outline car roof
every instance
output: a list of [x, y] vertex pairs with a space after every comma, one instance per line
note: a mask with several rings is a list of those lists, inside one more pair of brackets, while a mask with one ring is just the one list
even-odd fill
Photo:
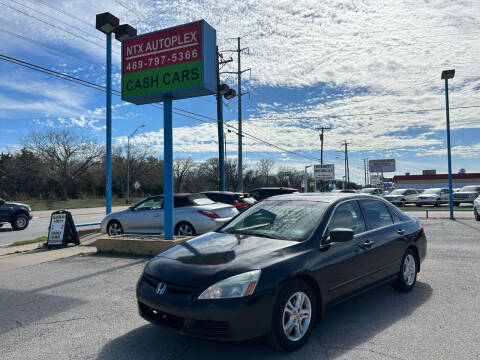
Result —
[[262, 201], [279, 200], [303, 200], [323, 202], [332, 203], [338, 200], [349, 199], [358, 199], [362, 198], [371, 199], [380, 199], [379, 197], [366, 194], [356, 193], [304, 193], [290, 194], [278, 195], [270, 197]]
[[297, 191], [299, 190], [295, 188], [283, 187], [261, 187], [251, 190], [250, 192], [261, 190], [288, 190]]

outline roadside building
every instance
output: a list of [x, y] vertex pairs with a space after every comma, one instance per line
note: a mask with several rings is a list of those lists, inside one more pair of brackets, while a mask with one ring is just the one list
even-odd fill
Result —
[[[411, 188], [421, 189], [432, 188], [448, 187], [448, 174], [417, 175], [397, 175], [392, 178], [396, 189]], [[453, 188], [459, 188], [468, 185], [480, 185], [480, 173], [461, 173], [459, 174], [452, 174]]]

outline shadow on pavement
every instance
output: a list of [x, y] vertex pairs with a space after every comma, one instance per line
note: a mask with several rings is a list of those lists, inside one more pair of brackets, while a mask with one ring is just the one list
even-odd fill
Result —
[[[0, 289], [0, 304], [10, 304], [7, 306], [3, 306], [0, 310], [0, 334], [5, 333], [15, 328], [33, 324], [39, 324], [40, 320], [44, 319], [63, 312], [85, 303], [85, 301], [75, 298], [53, 295], [43, 294], [35, 290], [28, 291], [24, 291], [5, 289]], [[43, 306], [34, 306], [40, 302]]]
[[0, 233], [3, 232], [12, 232], [15, 231], [11, 228], [8, 228], [2, 227], [0, 229]]
[[387, 286], [381, 287], [335, 307], [328, 312], [323, 322], [317, 324], [309, 340], [304, 347], [293, 353], [282, 353], [268, 347], [261, 339], [237, 343], [228, 343], [204, 341], [187, 338], [173, 333], [165, 329], [150, 324], [140, 327], [113, 340], [106, 344], [98, 355], [98, 359], [172, 359], [199, 359], [225, 358], [230, 360], [237, 359], [261, 359], [297, 358], [336, 359], [349, 350], [361, 346], [378, 333], [411, 314], [419, 307], [428, 300], [432, 293], [432, 289], [427, 283], [417, 282], [416, 288], [409, 293], [400, 293]]

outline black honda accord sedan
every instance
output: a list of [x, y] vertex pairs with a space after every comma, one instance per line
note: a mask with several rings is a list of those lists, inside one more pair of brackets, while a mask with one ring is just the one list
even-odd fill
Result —
[[400, 291], [409, 291], [414, 287], [421, 262], [426, 257], [426, 236], [418, 219], [407, 215], [389, 203], [377, 197], [357, 194], [338, 193], [334, 194], [295, 194], [272, 197], [249, 208], [217, 231], [199, 236], [159, 254], [147, 264], [137, 284], [137, 296], [140, 315], [150, 322], [168, 327], [184, 335], [219, 340], [238, 340], [266, 336], [275, 347], [287, 351], [295, 350], [306, 342], [317, 319], [321, 319], [326, 309], [363, 291], [382, 284], [391, 283]]

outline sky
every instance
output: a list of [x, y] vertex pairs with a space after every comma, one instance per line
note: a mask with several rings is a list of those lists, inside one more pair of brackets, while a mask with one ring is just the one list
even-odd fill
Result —
[[[243, 162], [251, 168], [261, 158], [273, 158], [276, 168], [303, 169], [307, 165], [319, 163], [320, 153], [319, 127], [326, 126], [324, 149], [324, 163], [335, 163], [336, 179], [341, 179], [343, 172], [344, 141], [348, 142], [351, 181], [363, 182], [363, 159], [396, 158], [397, 171], [388, 175], [409, 173], [418, 175], [424, 169], [436, 169], [438, 173], [446, 173], [447, 167], [444, 81], [440, 77], [442, 69], [456, 69], [455, 78], [449, 81], [452, 158], [452, 171], [480, 172], [480, 0], [416, 0], [366, 1], [329, 0], [269, 1], [263, 0], [231, 2], [185, 0], [155, 1], [138, 0], [102, 1], [0, 0], [0, 15], [3, 30], [0, 34], [0, 54], [12, 57], [103, 85], [105, 81], [105, 35], [95, 29], [95, 14], [108, 11], [136, 28], [140, 34], [203, 19], [216, 29], [220, 51], [236, 49], [238, 36], [246, 49], [241, 56], [242, 69], [252, 69], [243, 74], [242, 83], [242, 113], [244, 134], [243, 143]], [[0, 151], [14, 151], [21, 146], [22, 138], [31, 131], [67, 128], [105, 143], [105, 93], [0, 60]], [[210, 96], [174, 101], [174, 157], [201, 160], [218, 155], [215, 96]], [[124, 102], [113, 95], [113, 145], [123, 145], [137, 126], [143, 125], [131, 141], [136, 145], [146, 147], [161, 158], [163, 153], [163, 112], [161, 108]], [[113, 40], [113, 89], [121, 89], [120, 42]], [[237, 98], [224, 101], [224, 118], [228, 126], [237, 127]], [[237, 155], [237, 134], [227, 131], [227, 158], [234, 159]], [[233, 59], [222, 71], [237, 71], [237, 53], [225, 52], [224, 57]], [[237, 89], [236, 75], [222, 74], [222, 81]]]

